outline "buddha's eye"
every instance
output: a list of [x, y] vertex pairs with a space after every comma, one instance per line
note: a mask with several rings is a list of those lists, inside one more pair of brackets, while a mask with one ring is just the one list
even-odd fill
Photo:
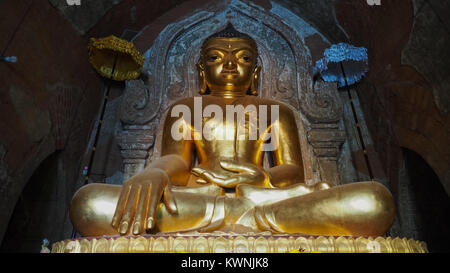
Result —
[[251, 60], [252, 60], [250, 56], [244, 55], [239, 58], [244, 62], [249, 63], [247, 62], [251, 62]]
[[212, 61], [213, 62], [218, 60], [221, 58], [217, 55], [212, 55], [208, 56], [208, 61]]

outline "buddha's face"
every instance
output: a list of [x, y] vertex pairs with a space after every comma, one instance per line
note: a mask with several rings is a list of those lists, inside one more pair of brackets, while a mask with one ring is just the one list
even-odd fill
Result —
[[212, 92], [217, 91], [227, 91], [244, 92], [248, 90], [251, 84], [253, 74], [256, 68], [257, 52], [254, 43], [250, 40], [243, 38], [212, 38], [206, 42], [202, 50], [201, 65], [204, 71], [204, 75], [207, 85]]

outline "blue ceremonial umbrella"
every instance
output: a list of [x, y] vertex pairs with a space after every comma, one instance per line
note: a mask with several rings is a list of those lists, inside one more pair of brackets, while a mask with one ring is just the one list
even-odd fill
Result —
[[314, 75], [320, 74], [325, 82], [337, 82], [339, 87], [342, 87], [356, 83], [368, 72], [368, 58], [367, 49], [363, 47], [357, 47], [344, 43], [341, 43], [333, 45], [324, 51], [324, 56], [316, 62], [314, 69]]
[[374, 177], [364, 141], [363, 135], [360, 127], [360, 123], [356, 114], [356, 110], [350, 90], [349, 86], [361, 80], [361, 79], [368, 71], [368, 58], [367, 49], [363, 47], [355, 47], [349, 44], [343, 43], [333, 45], [325, 50], [323, 58], [317, 61], [314, 70], [314, 77], [319, 74], [325, 82], [337, 82], [339, 87], [346, 87], [356, 127], [357, 127], [358, 135], [364, 153], [364, 157], [369, 174], [370, 179], [373, 181]]

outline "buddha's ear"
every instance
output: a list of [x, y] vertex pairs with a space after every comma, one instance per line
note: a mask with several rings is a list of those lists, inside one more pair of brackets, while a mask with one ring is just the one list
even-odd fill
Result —
[[251, 84], [250, 89], [251, 95], [255, 95], [256, 96], [258, 95], [259, 81], [261, 69], [261, 66], [256, 66], [254, 71], [252, 74]]
[[197, 66], [199, 81], [200, 89], [199, 91], [200, 95], [204, 95], [206, 93], [207, 89], [207, 83], [206, 81], [204, 67], [200, 60], [196, 65]]

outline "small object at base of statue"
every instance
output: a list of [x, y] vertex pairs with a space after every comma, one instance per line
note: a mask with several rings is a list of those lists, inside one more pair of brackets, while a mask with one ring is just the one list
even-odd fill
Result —
[[49, 243], [48, 239], [43, 239], [41, 247], [40, 253], [51, 253], [50, 249], [48, 248], [49, 244]]

